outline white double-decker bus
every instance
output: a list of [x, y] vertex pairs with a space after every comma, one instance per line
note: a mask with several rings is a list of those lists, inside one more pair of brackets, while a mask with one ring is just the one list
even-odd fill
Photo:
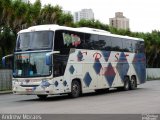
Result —
[[[146, 78], [146, 60], [144, 50], [144, 41], [143, 39], [117, 35], [112, 34], [106, 31], [96, 29], [88, 28], [73, 28], [55, 25], [42, 25], [38, 26], [34, 26], [27, 29], [21, 30], [18, 34], [15, 50], [13, 56], [14, 60], [13, 61], [13, 94], [30, 95], [36, 95], [40, 98], [45, 98], [49, 95], [60, 94], [68, 94], [74, 97], [78, 97], [82, 93], [94, 91], [99, 92], [105, 91], [111, 88], [120, 88], [125, 90], [129, 90], [136, 89], [137, 85], [145, 82]], [[5, 57], [2, 58], [3, 64], [5, 66]]]

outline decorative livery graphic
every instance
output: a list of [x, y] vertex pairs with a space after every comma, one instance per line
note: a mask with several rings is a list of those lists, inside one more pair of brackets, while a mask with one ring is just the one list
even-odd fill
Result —
[[63, 33], [63, 37], [64, 43], [65, 44], [68, 46], [71, 44], [76, 47], [81, 43], [80, 37], [76, 35], [72, 34], [71, 35], [69, 34]]

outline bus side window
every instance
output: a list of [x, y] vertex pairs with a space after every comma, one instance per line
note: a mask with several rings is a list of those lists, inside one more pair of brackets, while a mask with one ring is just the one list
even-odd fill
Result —
[[132, 41], [133, 47], [133, 51], [134, 53], [138, 53], [139, 51], [138, 45], [138, 41], [134, 40]]
[[145, 52], [144, 48], [145, 50], [144, 46], [144, 42], [142, 41], [136, 41], [136, 48], [138, 53], [144, 53]]
[[124, 52], [134, 52], [134, 48], [132, 47], [134, 47], [132, 41], [128, 39], [122, 39], [123, 43], [123, 48]]
[[122, 51], [123, 47], [122, 46], [122, 40], [119, 38], [115, 37], [111, 37], [112, 45], [112, 51]]
[[108, 38], [110, 37], [107, 36], [99, 35], [99, 39], [97, 44], [100, 46], [96, 47], [100, 50], [111, 50], [109, 49], [111, 45], [110, 42], [111, 42]]
[[98, 35], [94, 34], [85, 34], [85, 49], [92, 49], [90, 50], [98, 49], [96, 50], [100, 49], [100, 42], [102, 42], [98, 40]]
[[63, 47], [65, 49], [62, 35], [63, 31], [61, 30], [57, 30], [55, 33], [54, 46], [54, 50], [56, 51], [60, 51], [60, 52], [64, 51], [65, 53], [63, 54], [67, 54], [70, 52], [66, 50], [62, 50]]
[[[75, 47], [78, 49], [84, 49], [85, 47], [85, 42], [84, 33], [76, 32], [73, 33], [78, 36], [80, 40], [80, 44], [79, 44]], [[72, 46], [72, 48], [73, 48], [73, 47]]]
[[107, 36], [104, 37], [106, 37], [106, 41], [105, 50], [110, 51], [112, 47], [111, 46], [112, 44], [111, 37]]

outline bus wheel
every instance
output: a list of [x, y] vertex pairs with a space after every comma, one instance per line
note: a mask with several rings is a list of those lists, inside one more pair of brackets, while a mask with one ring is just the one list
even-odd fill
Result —
[[129, 91], [130, 85], [129, 77], [125, 77], [124, 81], [124, 85], [123, 90], [127, 91], [128, 89]]
[[71, 89], [71, 93], [69, 95], [73, 98], [79, 97], [81, 93], [81, 87], [79, 81], [75, 80], [72, 81]]
[[130, 89], [132, 90], [136, 89], [137, 85], [136, 78], [135, 77], [131, 77], [130, 84]]
[[45, 100], [46, 99], [48, 95], [37, 95], [38, 98], [42, 100]]

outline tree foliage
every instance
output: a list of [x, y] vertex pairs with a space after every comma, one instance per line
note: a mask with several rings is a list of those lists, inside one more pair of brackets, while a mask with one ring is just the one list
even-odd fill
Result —
[[109, 31], [109, 26], [106, 24], [104, 24], [97, 20], [87, 20], [83, 19], [81, 20], [74, 25], [77, 27], [89, 27], [93, 28], [100, 29], [104, 30]]

